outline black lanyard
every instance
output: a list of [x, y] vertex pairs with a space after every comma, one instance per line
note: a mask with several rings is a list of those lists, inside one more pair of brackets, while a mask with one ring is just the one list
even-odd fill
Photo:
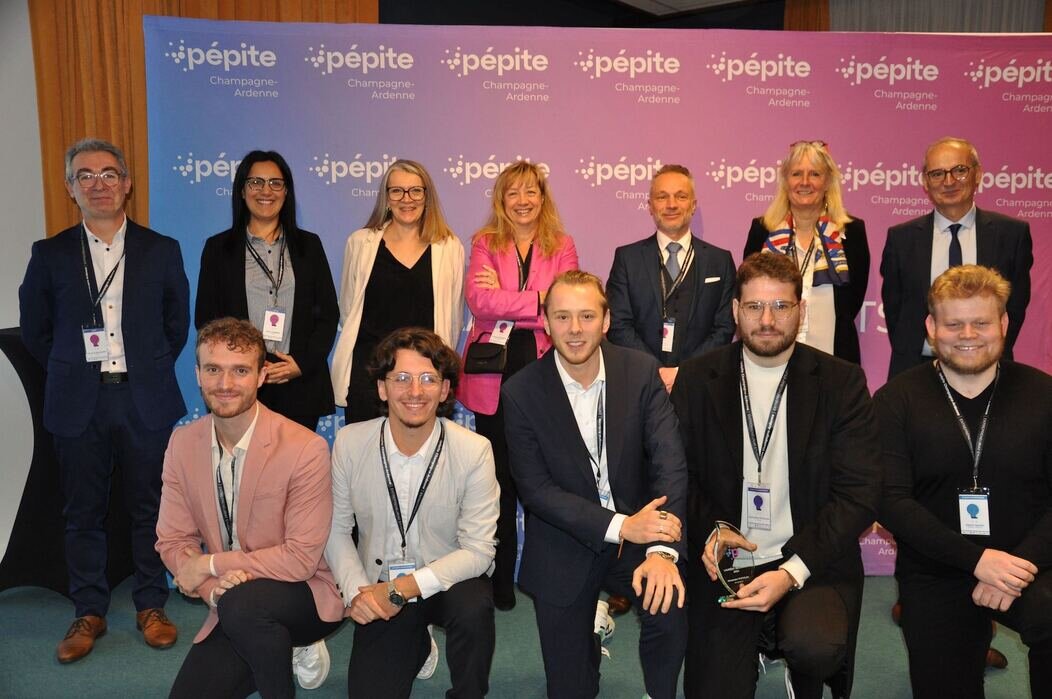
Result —
[[597, 489], [600, 487], [601, 473], [600, 464], [602, 457], [604, 443], [605, 421], [604, 390], [601, 386], [599, 393], [596, 415], [596, 427], [597, 457], [593, 457], [589, 451], [589, 458], [595, 467], [595, 474]]
[[757, 436], [754, 424], [745, 366], [744, 349], [740, 361], [740, 387], [742, 396], [748, 434], [750, 439], [750, 443], [757, 465], [758, 481], [762, 483], [762, 460], [766, 453], [774, 428], [777, 415], [783, 395], [787, 385], [788, 373], [788, 363], [785, 369], [777, 387], [773, 402], [766, 424], [762, 445], [758, 444]]
[[516, 258], [518, 269], [518, 289], [520, 292], [526, 289], [529, 268], [532, 260], [533, 244], [532, 242], [524, 259], [519, 252], [518, 245], [515, 243]]
[[96, 310], [113, 281], [126, 252], [126, 247], [122, 249], [121, 254], [116, 263], [104, 280], [96, 298], [92, 296], [90, 279], [89, 275], [93, 275], [93, 265], [89, 264], [89, 255], [86, 229], [82, 223], [82, 260], [88, 297], [91, 302], [92, 320], [96, 327], [100, 326]]
[[273, 303], [277, 304], [277, 294], [282, 283], [285, 266], [286, 235], [281, 234], [281, 243], [279, 251], [278, 274], [275, 278], [268, 266], [259, 254], [254, 248], [251, 238], [253, 237], [250, 233], [246, 233], [247, 238], [246, 243], [247, 248], [257, 264], [269, 280], [272, 286], [274, 298]]
[[974, 489], [978, 489], [979, 464], [983, 450], [992, 402], [999, 378], [999, 364], [996, 370], [991, 394], [980, 422], [979, 431], [973, 444], [971, 432], [954, 398], [938, 361], [936, 363], [937, 373], [944, 389], [945, 394], [952, 408], [973, 459], [973, 465], [972, 476]]
[[403, 525], [402, 514], [389, 463], [386, 449], [384, 433], [386, 429], [387, 420], [381, 425], [380, 440], [380, 456], [389, 496], [401, 538], [402, 557], [405, 559], [407, 531], [412, 524], [419, 510], [424, 494], [428, 488], [444, 445], [445, 433], [443, 424], [439, 421], [440, 431], [439, 439], [426, 470], [418, 492], [407, 524]]
[[[221, 444], [218, 444], [220, 453], [219, 457], [219, 461], [216, 468], [216, 484], [220, 510], [228, 536], [228, 551], [233, 548], [234, 523], [231, 513], [232, 501], [229, 507], [226, 500], [226, 493], [222, 479], [221, 470], [224, 451]], [[236, 493], [235, 482], [236, 484], [236, 450], [232, 455], [231, 467], [232, 481], [231, 487], [232, 493]]]
[[[802, 261], [799, 266], [799, 270], [802, 277], [814, 256], [814, 252], [816, 241], [820, 235], [817, 226], [814, 234]], [[796, 249], [795, 240], [796, 234], [795, 228], [791, 230], [789, 243], [787, 247], [786, 254], [796, 261]]]
[[667, 272], [667, 268], [666, 263], [661, 260], [660, 251], [658, 256], [659, 266], [659, 276], [661, 285], [663, 312], [664, 319], [668, 319], [668, 311], [667, 307], [668, 301], [682, 283], [690, 266], [694, 252], [692, 243], [687, 249], [684, 261], [676, 278], [672, 283], [671, 287], [667, 288], [666, 278]]

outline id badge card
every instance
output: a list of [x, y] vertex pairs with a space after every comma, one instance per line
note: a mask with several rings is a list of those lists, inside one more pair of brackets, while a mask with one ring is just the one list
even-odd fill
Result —
[[599, 491], [599, 496], [600, 504], [606, 509], [611, 509], [610, 504], [611, 498], [611, 494], [609, 490]]
[[84, 344], [86, 361], [91, 362], [106, 361], [108, 358], [108, 344], [106, 331], [104, 327], [86, 328], [82, 329], [82, 335]]
[[392, 581], [398, 578], [414, 574], [416, 570], [414, 561], [399, 559], [390, 562], [388, 566], [388, 580]]
[[274, 306], [265, 309], [262, 327], [262, 333], [264, 340], [280, 342], [284, 336], [286, 317], [286, 312], [284, 308]]
[[515, 325], [514, 321], [506, 320], [498, 320], [495, 325], [490, 337], [489, 343], [502, 346], [506, 345], [509, 339], [511, 332]]
[[989, 536], [991, 532], [989, 513], [989, 487], [959, 489], [958, 498], [961, 533], [967, 535], [974, 535]]
[[769, 531], [771, 529], [772, 517], [771, 509], [772, 505], [770, 486], [754, 483], [745, 483], [746, 526], [750, 529]]
[[669, 318], [664, 321], [663, 325], [661, 351], [666, 352], [673, 352], [675, 325], [675, 319]]

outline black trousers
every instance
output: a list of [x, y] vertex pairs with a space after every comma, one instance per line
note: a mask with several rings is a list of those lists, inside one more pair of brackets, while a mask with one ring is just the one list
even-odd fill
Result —
[[900, 600], [902, 604], [901, 625], [908, 651], [911, 685], [915, 699], [929, 698], [980, 699], [985, 696], [983, 687], [986, 652], [992, 637], [991, 619], [1018, 632], [1028, 648], [1031, 693], [1033, 697], [1052, 697], [1052, 577], [1046, 572], [1039, 575], [1013, 603], [1007, 612], [999, 612], [975, 605], [970, 597], [977, 581], [973, 577], [964, 575], [949, 579], [918, 575], [899, 577]]
[[[774, 640], [789, 669], [795, 695], [800, 699], [821, 698], [824, 683], [831, 683], [834, 697], [848, 696], [861, 606], [862, 580], [822, 584], [809, 582], [801, 590], [788, 593], [769, 613], [721, 608], [716, 600], [727, 592], [719, 582], [712, 582], [699, 562], [688, 564], [691, 583], [688, 593], [689, 636], [684, 684], [685, 697], [750, 699], [754, 696], [758, 675], [758, 656], [764, 631], [773, 624]], [[756, 576], [778, 568], [780, 560], [756, 568]]]
[[497, 525], [497, 542], [494, 560], [495, 566], [492, 577], [494, 595], [498, 601], [514, 601], [514, 579], [515, 567], [518, 554], [518, 537], [517, 524], [518, 506], [517, 489], [510, 470], [508, 451], [504, 428], [503, 409], [499, 404], [495, 415], [475, 414], [475, 422], [476, 432], [490, 440], [493, 450], [496, 476], [500, 489], [500, 508]]
[[94, 413], [85, 431], [76, 437], [53, 437], [60, 470], [60, 480], [64, 498], [65, 552], [69, 576], [69, 590], [77, 616], [107, 614], [110, 601], [110, 592], [106, 576], [107, 550], [105, 519], [108, 510], [112, 475], [119, 468], [121, 490], [131, 522], [131, 541], [135, 583], [132, 594], [137, 611], [164, 606], [169, 594], [164, 566], [155, 548], [163, 459], [172, 427], [149, 431], [143, 424], [133, 401], [128, 383], [102, 385]]
[[635, 595], [631, 587], [632, 574], [646, 554], [643, 547], [626, 543], [621, 560], [616, 557], [616, 546], [612, 546], [593, 568], [578, 598], [568, 607], [556, 606], [535, 598], [534, 604], [547, 683], [547, 696], [553, 699], [591, 699], [599, 694], [600, 644], [594, 630], [596, 606], [601, 589], [628, 597], [636, 606], [641, 624], [639, 650], [646, 690], [653, 699], [669, 699], [675, 697], [679, 674], [683, 661], [687, 635], [686, 610], [678, 608], [674, 602], [668, 613], [651, 614], [641, 608], [642, 598]]
[[221, 596], [217, 606], [219, 622], [206, 639], [193, 645], [185, 659], [170, 693], [172, 699], [223, 699], [247, 696], [256, 691], [265, 699], [295, 696], [291, 663], [292, 647], [309, 645], [336, 631], [343, 622], [327, 622], [319, 618], [312, 593], [306, 582], [287, 582], [264, 579], [254, 579], [234, 587]]
[[379, 620], [356, 626], [348, 670], [348, 696], [358, 698], [392, 699], [410, 697], [414, 679], [429, 654], [430, 643], [426, 625], [431, 624], [443, 627], [447, 633], [446, 652], [452, 687], [445, 695], [450, 698], [482, 698], [487, 694], [489, 677], [495, 643], [494, 611], [491, 584], [488, 577], [483, 576], [456, 583], [448, 590], [408, 604], [395, 616], [387, 621]]

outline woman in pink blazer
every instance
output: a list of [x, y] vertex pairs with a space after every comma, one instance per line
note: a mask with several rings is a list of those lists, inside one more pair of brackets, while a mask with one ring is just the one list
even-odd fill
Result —
[[547, 351], [551, 343], [543, 328], [542, 309], [548, 286], [560, 272], [578, 268], [578, 257], [572, 238], [564, 232], [543, 171], [534, 164], [521, 161], [507, 167], [497, 178], [493, 191], [491, 216], [483, 228], [474, 235], [466, 284], [466, 300], [474, 318], [465, 351], [475, 342], [505, 344], [507, 349], [505, 371], [491, 374], [462, 373], [457, 397], [463, 405], [475, 413], [476, 431], [489, 439], [493, 447], [497, 477], [501, 492], [497, 534], [498, 540], [493, 577], [495, 606], [505, 611], [515, 606], [513, 578], [517, 549], [517, 492], [510, 473], [499, 394], [502, 381]]

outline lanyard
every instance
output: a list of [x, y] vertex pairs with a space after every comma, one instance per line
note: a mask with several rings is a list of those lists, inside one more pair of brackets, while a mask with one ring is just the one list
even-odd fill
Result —
[[520, 292], [526, 289], [528, 275], [525, 268], [532, 259], [533, 245], [532, 242], [524, 259], [519, 252], [517, 244], [515, 245], [516, 257], [518, 268], [518, 279], [519, 283], [518, 288]]
[[[814, 256], [814, 252], [816, 241], [821, 234], [817, 226], [814, 234], [802, 261], [799, 268], [802, 277]], [[795, 228], [791, 230], [790, 241], [785, 252], [795, 260], [796, 250], [795, 239], [796, 235]]]
[[601, 471], [600, 464], [602, 457], [604, 443], [605, 423], [604, 389], [600, 388], [596, 413], [596, 427], [597, 457], [593, 457], [589, 451], [589, 458], [595, 467], [595, 474], [597, 489], [600, 487]]
[[981, 419], [979, 430], [974, 442], [966, 421], [962, 415], [956, 402], [952, 395], [950, 388], [940, 365], [937, 361], [937, 372], [947, 398], [953, 410], [962, 433], [967, 443], [973, 459], [973, 468], [972, 472], [973, 488], [978, 489], [978, 482], [979, 464], [984, 446], [990, 411], [994, 394], [999, 380], [999, 364], [996, 370], [993, 389]]
[[682, 283], [690, 266], [694, 252], [694, 247], [692, 243], [687, 249], [684, 262], [677, 277], [673, 282], [671, 288], [667, 288], [666, 278], [667, 268], [665, 264], [661, 259], [660, 251], [658, 256], [659, 266], [659, 276], [661, 285], [663, 312], [663, 317], [668, 318], [667, 305], [668, 301]]
[[255, 250], [251, 240], [251, 234], [246, 232], [247, 239], [246, 244], [248, 250], [259, 267], [263, 272], [271, 283], [275, 297], [272, 303], [277, 303], [277, 294], [282, 283], [285, 266], [286, 235], [282, 234], [279, 252], [278, 271], [277, 279], [274, 277], [270, 269], [256, 250]]
[[87, 238], [87, 234], [82, 223], [82, 257], [86, 286], [91, 303], [92, 317], [92, 321], [96, 326], [100, 325], [96, 311], [101, 301], [111, 285], [113, 281], [126, 252], [126, 246], [122, 251], [121, 255], [114, 266], [105, 278], [103, 283], [99, 290], [97, 297], [93, 297], [91, 291], [90, 274], [94, 274], [89, 262], [89, 256]]
[[417, 514], [424, 495], [433, 476], [440, 455], [444, 445], [445, 436], [444, 425], [440, 422], [440, 436], [424, 475], [407, 524], [403, 525], [402, 514], [387, 455], [384, 434], [386, 428], [387, 420], [385, 419], [380, 431], [380, 456], [390, 500], [401, 538], [402, 557], [405, 558], [407, 531], [412, 524]]
[[787, 385], [788, 373], [788, 363], [777, 386], [771, 410], [768, 416], [763, 437], [762, 446], [758, 444], [756, 430], [754, 424], [745, 366], [744, 349], [740, 361], [740, 386], [750, 443], [757, 465], [758, 481], [762, 483], [762, 460], [766, 453], [773, 432], [780, 403]]
[[224, 451], [222, 445], [219, 444], [220, 457], [216, 469], [216, 484], [221, 515], [228, 534], [228, 550], [233, 549], [233, 542], [234, 524], [231, 512], [233, 505], [233, 496], [236, 480], [236, 453], [232, 453], [231, 470], [232, 478], [232, 482], [231, 486], [232, 490], [231, 502], [228, 506], [226, 492], [223, 484], [221, 470]]

